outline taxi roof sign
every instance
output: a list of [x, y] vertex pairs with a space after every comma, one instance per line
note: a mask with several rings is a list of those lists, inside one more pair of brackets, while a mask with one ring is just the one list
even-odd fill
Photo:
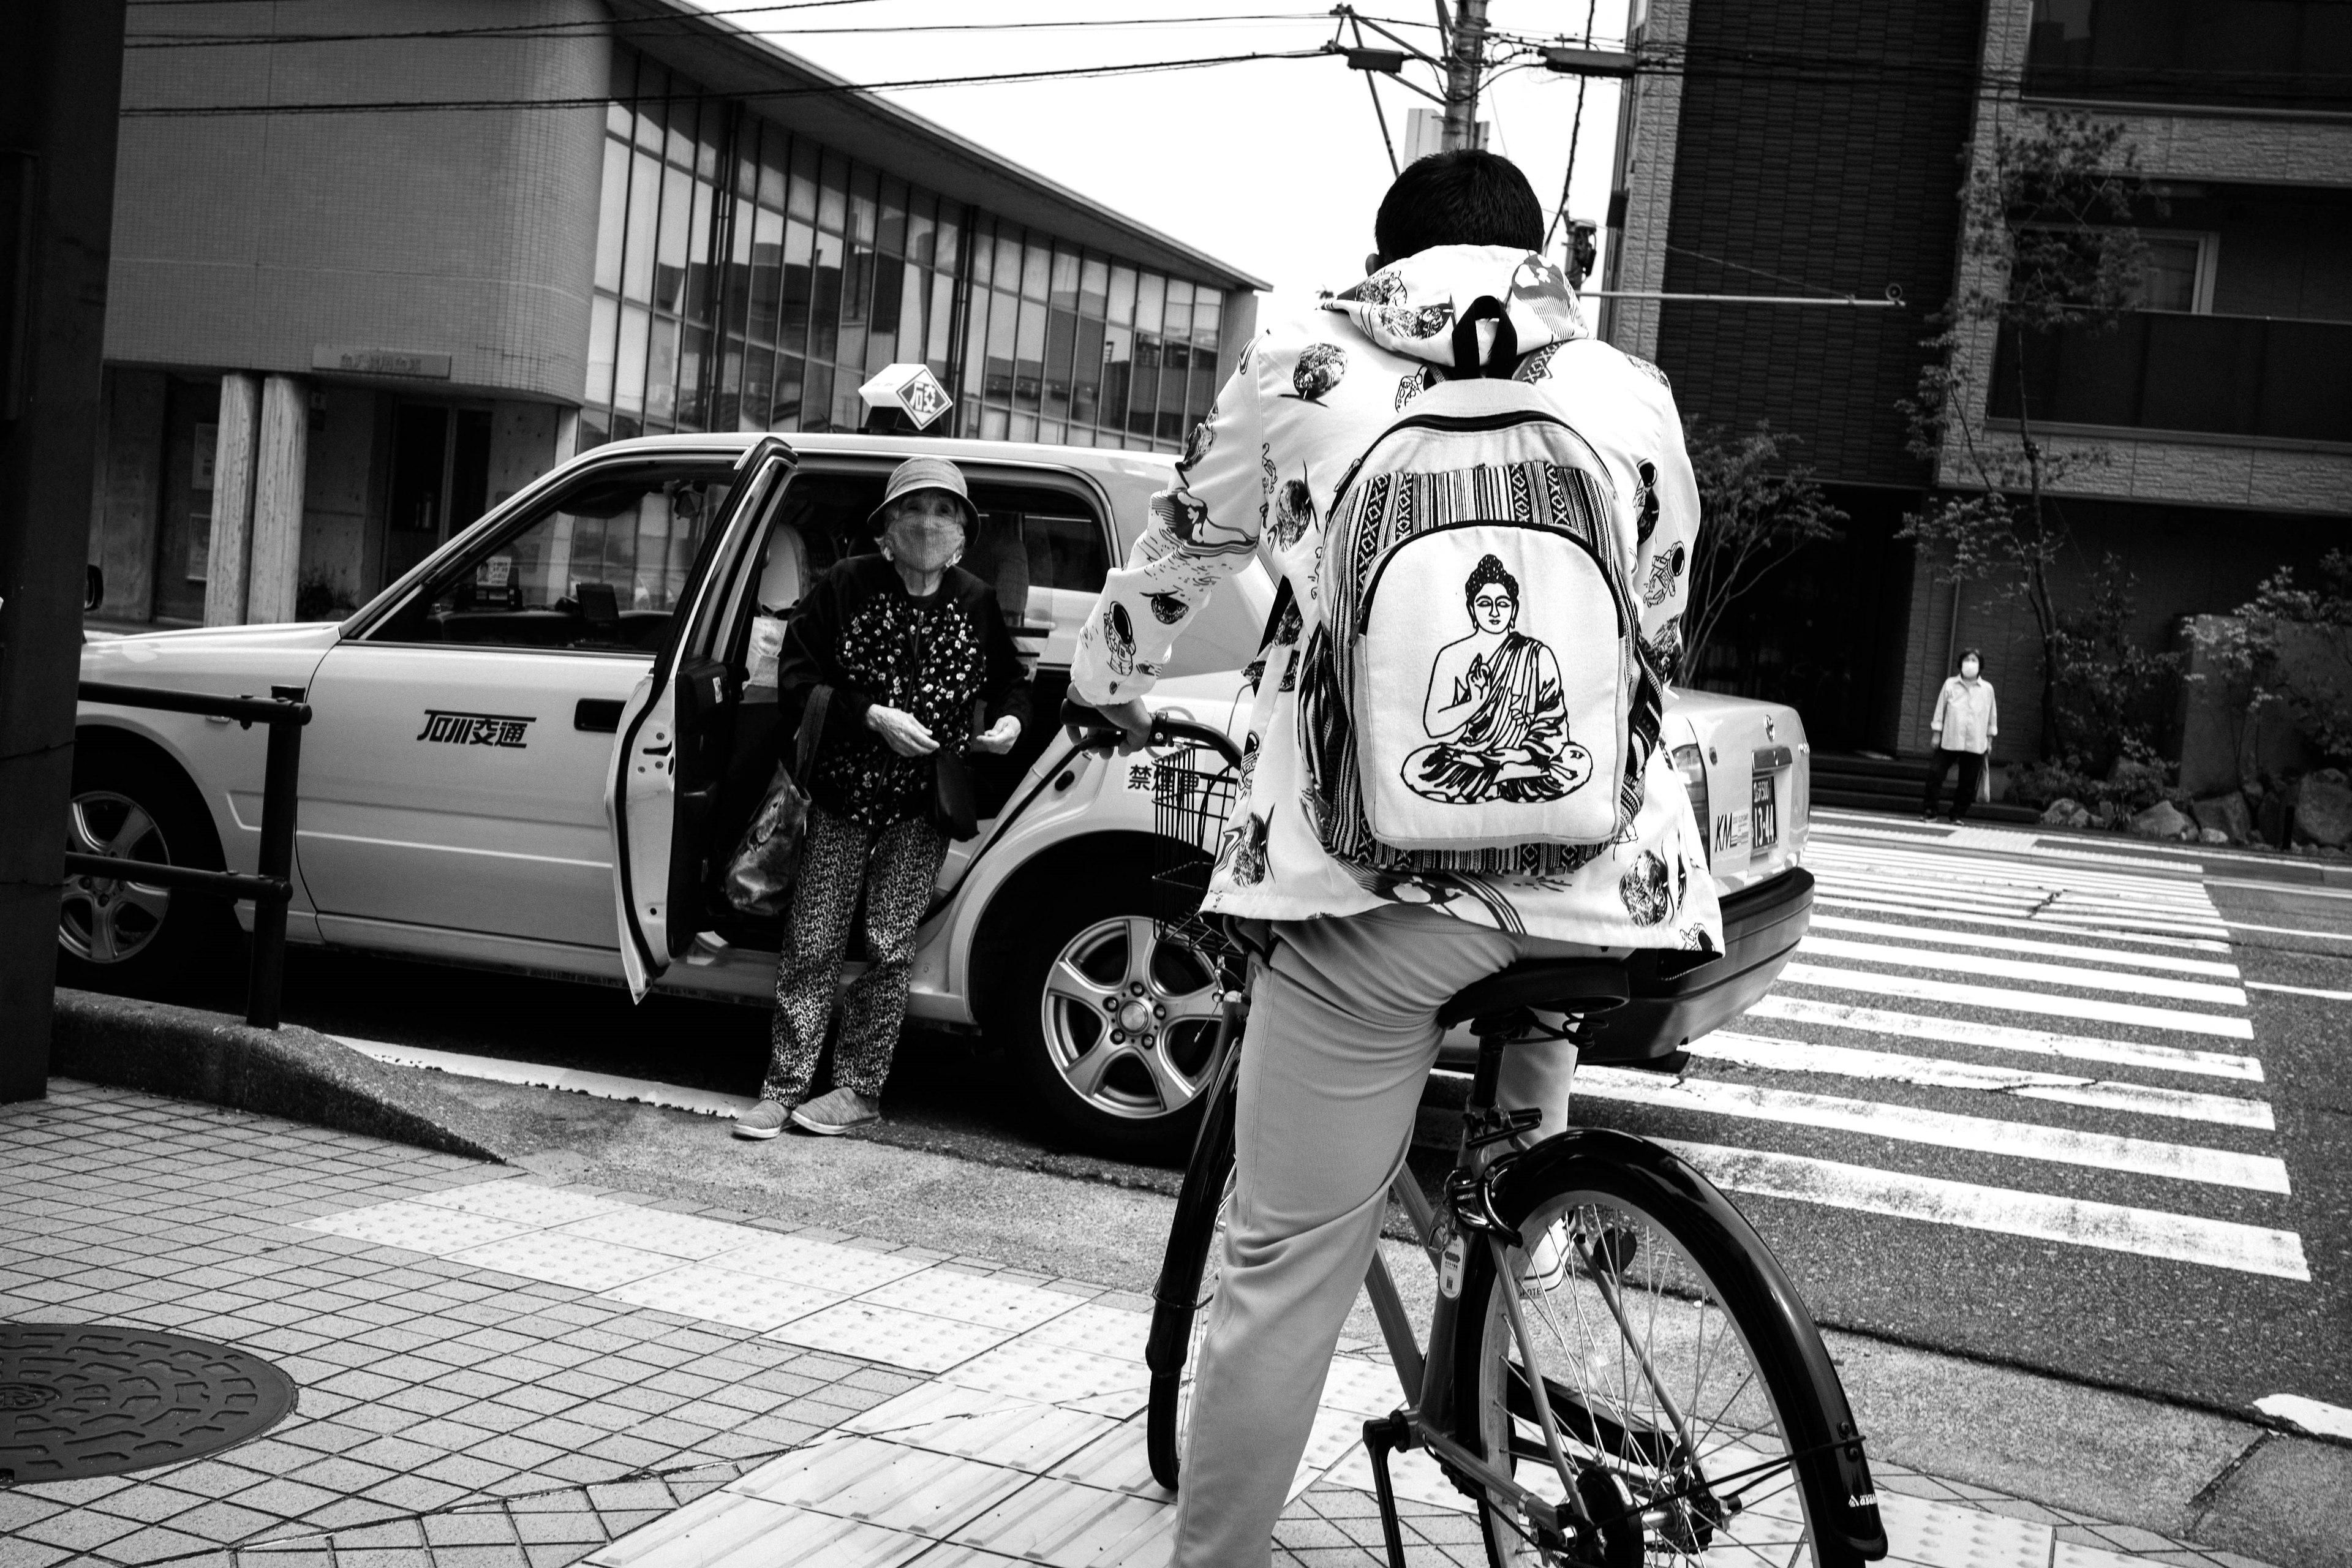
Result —
[[859, 396], [868, 407], [896, 406], [905, 413], [918, 430], [926, 428], [953, 406], [953, 401], [929, 370], [921, 363], [892, 363], [859, 387]]

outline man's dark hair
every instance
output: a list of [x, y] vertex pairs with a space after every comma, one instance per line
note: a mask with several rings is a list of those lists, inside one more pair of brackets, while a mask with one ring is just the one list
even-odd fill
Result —
[[1375, 239], [1380, 256], [1388, 262], [1401, 259], [1433, 247], [1449, 245], [1503, 246], [1531, 251], [1542, 247], [1544, 210], [1523, 174], [1508, 159], [1479, 150], [1462, 149], [1432, 154], [1414, 162], [1398, 176], [1382, 200], [1375, 222]]

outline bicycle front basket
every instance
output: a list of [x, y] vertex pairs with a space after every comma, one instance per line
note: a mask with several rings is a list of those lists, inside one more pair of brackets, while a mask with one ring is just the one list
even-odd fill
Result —
[[1185, 747], [1153, 761], [1155, 832], [1152, 875], [1155, 925], [1159, 936], [1192, 946], [1213, 959], [1239, 952], [1216, 921], [1203, 919], [1199, 910], [1228, 820], [1237, 801], [1240, 783], [1233, 768], [1213, 753], [1199, 747]]

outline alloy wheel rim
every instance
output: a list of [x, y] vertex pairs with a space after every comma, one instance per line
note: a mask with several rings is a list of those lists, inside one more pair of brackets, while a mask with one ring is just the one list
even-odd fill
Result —
[[1155, 1120], [1183, 1110], [1205, 1089], [1216, 1072], [1215, 1029], [1221, 1014], [1216, 971], [1191, 948], [1161, 938], [1148, 915], [1119, 915], [1094, 922], [1074, 934], [1051, 963], [1040, 1005], [1044, 1037], [1052, 1064], [1074, 1094], [1098, 1110], [1127, 1120]]
[[[96, 964], [121, 963], [145, 950], [161, 931], [172, 900], [168, 888], [79, 873], [68, 876], [60, 903], [58, 931], [61, 947], [75, 958]], [[153, 815], [131, 797], [110, 791], [89, 791], [74, 795], [68, 806], [68, 847], [81, 854], [172, 864], [168, 844]]]

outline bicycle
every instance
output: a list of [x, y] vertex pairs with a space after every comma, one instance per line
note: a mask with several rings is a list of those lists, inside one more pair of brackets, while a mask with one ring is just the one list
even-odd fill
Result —
[[[1377, 1248], [1365, 1283], [1402, 1394], [1398, 1409], [1363, 1427], [1391, 1565], [1405, 1568], [1389, 1459], [1398, 1451], [1423, 1448], [1474, 1505], [1495, 1568], [1745, 1563], [1840, 1568], [1885, 1557], [1887, 1548], [1861, 1435], [1815, 1324], [1765, 1243], [1720, 1191], [1669, 1150], [1620, 1131], [1578, 1127], [1530, 1143], [1539, 1110], [1498, 1109], [1496, 1087], [1504, 1052], [1516, 1043], [1574, 1040], [1577, 1021], [1628, 999], [1626, 969], [1615, 960], [1582, 958], [1519, 963], [1464, 988], [1438, 1015], [1442, 1027], [1469, 1021], [1479, 1047], [1456, 1159], [1434, 1204], [1407, 1169], [1391, 1186], [1438, 1278], [1428, 1346], [1419, 1343], [1398, 1286]], [[1248, 1004], [1247, 941], [1197, 913], [1223, 821], [1238, 788], [1240, 753], [1223, 731], [1182, 720], [1156, 720], [1150, 744], [1188, 748], [1154, 763], [1156, 827], [1164, 846], [1154, 876], [1170, 900], [1168, 924], [1217, 964], [1224, 987], [1218, 1046], [1223, 1057], [1184, 1178], [1157, 1289], [1147, 1356], [1151, 1377], [1146, 1436], [1153, 1477], [1176, 1490], [1193, 1364], [1215, 1288], [1234, 1161], [1235, 1081]], [[1081, 731], [1104, 721], [1073, 703], [1064, 716]], [[1117, 731], [1097, 727], [1087, 745], [1116, 742]]]

